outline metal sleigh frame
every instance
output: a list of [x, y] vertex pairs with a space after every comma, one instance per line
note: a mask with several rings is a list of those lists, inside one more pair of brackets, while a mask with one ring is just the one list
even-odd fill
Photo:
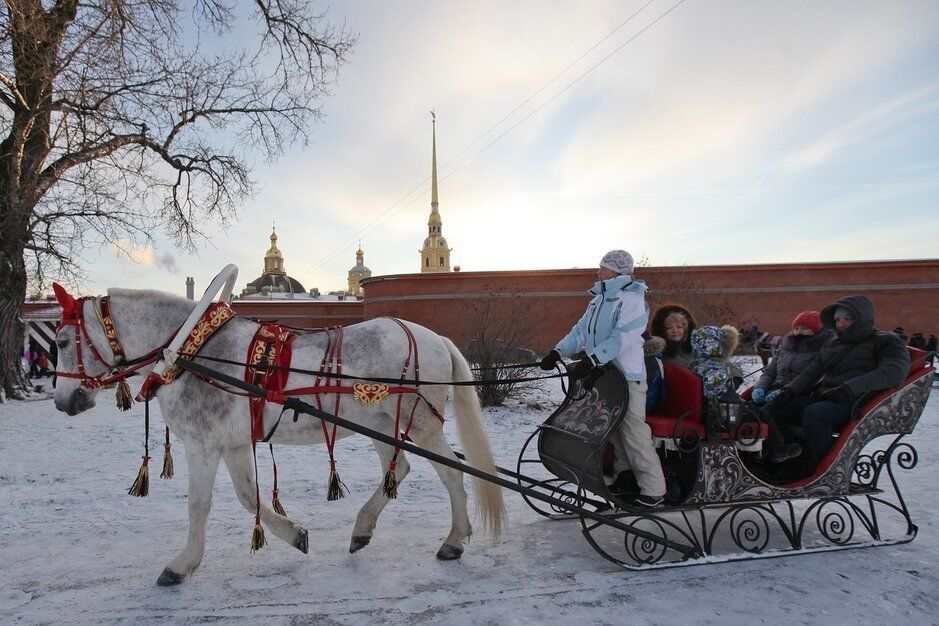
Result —
[[[647, 512], [620, 512], [623, 503], [608, 489], [603, 478], [603, 450], [622, 417], [625, 407], [622, 381], [615, 370], [608, 371], [588, 394], [575, 381], [563, 403], [524, 443], [515, 471], [502, 468], [494, 475], [334, 415], [292, 396], [283, 401], [284, 410], [310, 416], [517, 492], [536, 512], [550, 518], [579, 519], [586, 541], [605, 558], [625, 568], [637, 570], [904, 543], [912, 541], [917, 532], [896, 479], [896, 469], [910, 470], [918, 463], [917, 451], [902, 438], [912, 431], [928, 398], [934, 371], [926, 367], [863, 415], [824, 474], [795, 488], [764, 483], [747, 469], [732, 441], [701, 442], [690, 452], [676, 434], [677, 455], [693, 455], [697, 463], [695, 481], [681, 503]], [[268, 391], [179, 356], [176, 366], [264, 398]], [[864, 451], [874, 440], [889, 434], [895, 435], [887, 446], [871, 452]], [[548, 471], [549, 477], [536, 478], [521, 472], [528, 464]], [[885, 523], [903, 527], [899, 534], [886, 532]], [[537, 439], [537, 455], [530, 445]]]

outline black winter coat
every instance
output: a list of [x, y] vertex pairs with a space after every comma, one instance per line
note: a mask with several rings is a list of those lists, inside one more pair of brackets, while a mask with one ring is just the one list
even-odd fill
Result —
[[833, 331], [826, 329], [819, 334], [812, 336], [797, 336], [790, 334], [786, 335], [771, 361], [764, 370], [756, 386], [765, 390], [773, 388], [781, 388], [794, 381], [797, 376], [810, 365], [819, 358], [819, 352], [823, 344], [834, 335]]
[[837, 307], [844, 307], [853, 312], [855, 322], [848, 330], [829, 339], [820, 349], [819, 358], [811, 364], [786, 387], [798, 396], [814, 388], [819, 392], [845, 385], [855, 399], [868, 392], [882, 390], [903, 383], [909, 371], [910, 361], [908, 349], [897, 335], [879, 330], [874, 327], [874, 306], [865, 296], [848, 296], [824, 308], [820, 315], [826, 327], [834, 327], [834, 312]]

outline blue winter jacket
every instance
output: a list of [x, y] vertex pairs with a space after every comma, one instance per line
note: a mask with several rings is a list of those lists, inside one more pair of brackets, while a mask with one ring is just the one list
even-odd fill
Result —
[[645, 301], [645, 294], [648, 288], [642, 280], [632, 280], [630, 276], [621, 275], [604, 281], [599, 281], [588, 291], [594, 296], [583, 316], [555, 348], [563, 357], [569, 357], [582, 350], [599, 366], [611, 362], [619, 368], [627, 381], [646, 381], [642, 334], [648, 322], [649, 309]]

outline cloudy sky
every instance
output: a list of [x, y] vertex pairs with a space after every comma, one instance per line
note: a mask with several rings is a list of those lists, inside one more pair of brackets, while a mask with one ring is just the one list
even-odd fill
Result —
[[100, 293], [108, 286], [146, 286], [183, 293], [185, 275], [195, 276], [198, 293], [226, 262], [240, 266], [239, 287], [260, 274], [272, 221], [276, 222], [287, 271], [309, 288], [342, 289], [360, 238], [368, 267], [377, 275], [418, 271], [430, 200], [430, 108], [436, 108], [441, 212], [454, 263], [469, 270], [592, 267], [609, 248], [625, 248], [655, 264], [698, 264], [938, 257], [939, 253], [939, 1], [779, 1], [654, 0], [624, 25], [648, 0], [561, 1], [337, 2], [328, 15], [358, 33], [359, 41], [309, 145], [292, 150], [275, 165], [258, 160], [259, 193], [242, 208], [240, 221], [218, 234], [196, 255], [185, 255], [160, 238], [155, 249], [137, 250], [133, 263], [107, 249], [89, 257], [87, 291]]

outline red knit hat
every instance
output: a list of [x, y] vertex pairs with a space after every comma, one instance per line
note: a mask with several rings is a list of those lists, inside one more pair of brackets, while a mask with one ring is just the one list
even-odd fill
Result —
[[793, 329], [798, 326], [802, 326], [810, 330], [815, 334], [819, 334], [823, 330], [823, 325], [818, 311], [811, 310], [809, 311], [804, 311], [796, 316], [791, 325]]

